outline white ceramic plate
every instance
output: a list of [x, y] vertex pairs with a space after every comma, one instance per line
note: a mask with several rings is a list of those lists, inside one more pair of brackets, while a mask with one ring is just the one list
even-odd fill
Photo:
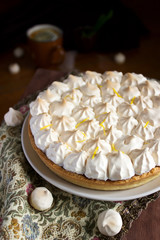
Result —
[[62, 179], [56, 175], [48, 168], [46, 166], [41, 160], [34, 150], [33, 150], [29, 140], [27, 128], [28, 128], [28, 117], [26, 117], [22, 129], [21, 137], [22, 147], [25, 155], [28, 161], [35, 171], [42, 177], [54, 186], [72, 194], [78, 195], [78, 196], [96, 200], [115, 201], [129, 200], [149, 195], [159, 190], [160, 190], [160, 177], [159, 177], [152, 181], [142, 186], [128, 190], [116, 191], [105, 191], [93, 190], [81, 187], [68, 182]]

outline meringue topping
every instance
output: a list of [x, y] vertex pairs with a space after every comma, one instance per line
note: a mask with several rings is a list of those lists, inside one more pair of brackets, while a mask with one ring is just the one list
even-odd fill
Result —
[[156, 139], [151, 139], [149, 140], [148, 140], [145, 146], [149, 148], [149, 152], [150, 152], [155, 162], [156, 166], [160, 166], [160, 140]]
[[59, 101], [60, 99], [60, 95], [56, 93], [54, 93], [49, 89], [46, 90], [40, 93], [38, 97], [42, 99], [44, 99], [48, 102], [51, 103], [55, 101]]
[[99, 122], [94, 119], [90, 120], [88, 120], [79, 125], [78, 129], [82, 131], [86, 134], [88, 138], [95, 138], [100, 130]]
[[137, 86], [139, 84], [145, 83], [147, 79], [141, 74], [129, 73], [127, 73], [123, 75], [122, 80], [122, 82], [121, 80], [123, 86]]
[[82, 94], [80, 90], [74, 89], [73, 90], [66, 92], [63, 94], [62, 93], [62, 98], [67, 100], [68, 101], [69, 101], [75, 104], [76, 105], [78, 105], [80, 102], [82, 98]]
[[135, 173], [131, 160], [128, 155], [125, 154], [120, 151], [116, 152], [109, 153], [107, 156], [108, 160], [108, 165], [109, 179], [113, 181], [125, 179], [128, 179], [135, 175]]
[[73, 103], [68, 101], [64, 99], [61, 101], [56, 101], [50, 104], [49, 111], [49, 112], [52, 116], [55, 115], [60, 117], [63, 116], [70, 116], [74, 107], [74, 104]]
[[150, 99], [152, 99], [154, 108], [160, 108], [160, 96], [154, 96]]
[[114, 92], [114, 89], [118, 92], [120, 88], [120, 83], [116, 82], [113, 82], [109, 80], [106, 80], [102, 85], [101, 89], [102, 91], [102, 97], [106, 96], [104, 95], [112, 94], [110, 95], [114, 94], [115, 90]]
[[155, 133], [154, 131], [154, 136], [156, 139], [160, 139], [160, 127], [156, 128]]
[[109, 142], [99, 138], [95, 138], [97, 139], [91, 139], [86, 142], [83, 146], [83, 150], [84, 150], [89, 154], [93, 154], [96, 148], [98, 147], [98, 149], [97, 153], [102, 152], [103, 154], [107, 154], [107, 153], [111, 152], [111, 144], [110, 146]]
[[82, 105], [87, 106], [89, 106], [93, 107], [99, 103], [99, 101], [100, 103], [102, 99], [100, 99], [102, 98], [98, 96], [98, 97], [94, 95], [92, 96], [86, 96], [84, 95], [82, 99]]
[[155, 162], [150, 152], [149, 153], [149, 148], [147, 147], [144, 149], [136, 149], [131, 151], [129, 155], [133, 163], [134, 169], [135, 169], [135, 173], [138, 175], [140, 175], [146, 172], [148, 172], [153, 168], [155, 167]]
[[107, 180], [108, 178], [107, 172], [108, 162], [107, 157], [101, 152], [100, 152], [93, 157], [95, 158], [89, 157], [87, 161], [86, 166], [85, 176], [87, 176], [89, 178], [103, 180]]
[[156, 129], [149, 124], [145, 125], [147, 124], [142, 121], [139, 121], [138, 125], [133, 129], [131, 133], [134, 135], [135, 135], [143, 139], [143, 140], [147, 140], [153, 138], [154, 136], [154, 130]]
[[147, 109], [145, 108], [141, 113], [139, 117], [143, 122], [145, 122], [149, 121], [149, 123], [153, 126], [157, 127], [160, 126], [160, 112], [158, 111], [156, 110], [158, 109]]
[[31, 117], [30, 121], [31, 131], [33, 135], [40, 131], [40, 129], [46, 126], [48, 126], [48, 127], [44, 128], [47, 130], [49, 129], [49, 127], [48, 125], [50, 125], [52, 120], [51, 116], [47, 113], [43, 113], [45, 114], [34, 115], [36, 116]]
[[84, 151], [80, 151], [82, 152], [74, 152], [68, 155], [64, 160], [63, 165], [64, 169], [68, 170], [69, 171], [73, 172], [77, 171], [75, 172], [79, 174], [84, 174], [85, 170], [86, 163], [87, 157], [88, 156], [86, 152]]
[[124, 137], [124, 134], [121, 138], [117, 139], [117, 141], [115, 143], [115, 148], [120, 151], [125, 153], [128, 154], [134, 149], [142, 149], [143, 147], [143, 145], [144, 141], [140, 138], [136, 136], [125, 135]]
[[[40, 93], [34, 102], [30, 102], [30, 111], [31, 115], [30, 124], [31, 131], [34, 136], [35, 142], [38, 148], [45, 152], [48, 158], [55, 163], [63, 167], [69, 171], [77, 172], [79, 174], [85, 174], [89, 178], [99, 179], [104, 180], [108, 179], [113, 180], [120, 180], [130, 178], [136, 174], [142, 174], [149, 171], [153, 166], [160, 166], [160, 151], [159, 147], [160, 135], [160, 115], [158, 110], [160, 107], [160, 84], [154, 80], [147, 80], [142, 74], [128, 73], [124, 75], [115, 71], [102, 74], [90, 71], [86, 71], [82, 76], [75, 76], [70, 74], [63, 82], [53, 82], [48, 89]], [[11, 118], [10, 124], [16, 125], [13, 116], [22, 121], [23, 117], [10, 110], [11, 114], [4, 117], [7, 119]]]
[[69, 91], [69, 86], [66, 84], [62, 82], [54, 81], [49, 87], [50, 90], [54, 93], [56, 93], [60, 95], [65, 92]]
[[101, 102], [99, 103], [94, 106], [94, 111], [96, 115], [96, 117], [97, 117], [102, 114], [104, 114], [112, 111], [115, 112], [116, 110], [116, 108], [109, 103], [105, 102], [106, 103]]
[[63, 116], [59, 117], [57, 116], [53, 116], [52, 121], [52, 125], [53, 129], [55, 129], [59, 134], [63, 134], [63, 132], [70, 130], [74, 130], [76, 125], [76, 122], [74, 118], [69, 116]]
[[160, 93], [160, 88], [156, 81], [146, 80], [144, 83], [140, 84], [139, 84], [138, 88], [140, 89], [141, 93], [141, 95], [146, 96], [147, 96], [151, 97], [155, 95], [159, 95]]
[[136, 86], [122, 86], [119, 90], [119, 94], [126, 100], [130, 100], [134, 97], [136, 97], [140, 96], [140, 92]]
[[77, 76], [70, 74], [67, 79], [64, 80], [64, 83], [68, 85], [70, 89], [78, 88], [84, 85], [85, 85], [85, 83], [82, 78], [83, 77]]
[[46, 154], [48, 158], [56, 164], [60, 165], [58, 166], [63, 166], [63, 162], [65, 157], [72, 152], [70, 148], [65, 144], [61, 143], [62, 142], [56, 143], [54, 142], [53, 144], [52, 142], [46, 150]]
[[134, 104], [138, 107], [140, 111], [144, 110], [146, 108], [152, 108], [153, 107], [153, 103], [151, 99], [147, 96], [146, 97], [140, 96], [138, 98], [137, 96], [134, 100]]
[[34, 138], [36, 146], [44, 152], [49, 146], [50, 144], [54, 142], [58, 142], [59, 138], [59, 137], [58, 133], [51, 128], [50, 129], [46, 131], [44, 130], [37, 132], [34, 136]]
[[104, 135], [104, 131], [100, 131], [98, 135], [98, 137], [100, 137], [102, 139], [108, 140], [111, 144], [115, 142], [116, 140], [122, 136], [122, 131], [118, 130], [115, 126], [111, 126], [110, 128], [105, 131], [106, 135], [105, 133]]
[[133, 129], [138, 125], [138, 121], [132, 116], [128, 116], [130, 117], [120, 117], [117, 124], [117, 129], [121, 130], [123, 133], [123, 134], [128, 135], [130, 135]]
[[49, 108], [49, 104], [45, 99], [41, 99], [39, 96], [35, 101], [31, 102], [29, 106], [30, 106], [30, 112], [32, 116], [38, 115], [44, 113], [48, 113]]
[[95, 113], [94, 113], [92, 108], [88, 106], [85, 106], [81, 105], [83, 106], [78, 106], [73, 109], [72, 116], [77, 122], [79, 122], [87, 118], [92, 119], [95, 117]]
[[67, 131], [60, 136], [60, 142], [61, 140], [64, 144], [65, 143], [73, 150], [79, 151], [82, 147], [86, 141], [86, 133], [85, 135], [82, 131], [78, 130], [73, 130], [71, 131]]
[[92, 84], [101, 84], [102, 80], [102, 78], [101, 74], [94, 71], [86, 71], [84, 75], [83, 76], [83, 80], [84, 78], [85, 82], [88, 82]]
[[124, 99], [120, 97], [119, 97], [115, 94], [109, 95], [111, 94], [106, 94], [108, 95], [104, 95], [103, 98], [103, 102], [110, 104], [114, 107], [117, 108], [117, 106], [120, 106], [118, 105], [124, 102]]
[[109, 113], [99, 115], [97, 118], [98, 122], [99, 121], [101, 127], [101, 123], [102, 125], [103, 123], [105, 130], [111, 127], [112, 126], [116, 126], [117, 124], [118, 119], [118, 115], [114, 112], [107, 112]]
[[104, 81], [109, 80], [112, 82], [116, 82], [121, 83], [122, 76], [123, 76], [122, 72], [112, 71], [106, 71], [102, 76]]
[[97, 85], [94, 85], [88, 82], [87, 81], [86, 85], [82, 86], [80, 89], [84, 95], [91, 96], [95, 96], [100, 97], [101, 93], [100, 95], [100, 90]]
[[137, 106], [133, 105], [135, 104], [126, 103], [128, 102], [124, 102], [120, 104], [117, 108], [118, 113], [123, 116], [129, 117], [130, 116], [136, 116], [138, 114], [138, 110]]

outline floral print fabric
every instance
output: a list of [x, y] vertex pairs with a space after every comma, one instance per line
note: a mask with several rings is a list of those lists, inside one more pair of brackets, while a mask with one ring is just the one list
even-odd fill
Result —
[[[130, 227], [133, 220], [137, 218], [142, 210], [142, 209], [146, 208], [147, 204], [159, 197], [159, 192], [146, 197], [130, 201], [115, 202], [91, 200], [75, 196], [61, 190], [48, 183], [37, 174], [28, 163], [23, 152], [21, 144], [21, 126], [15, 127], [7, 127], [5, 123], [3, 122], [0, 128], [0, 239], [5, 240], [19, 239], [22, 240], [72, 240], [96, 240], [115, 239], [120, 240]], [[99, 233], [96, 223], [99, 213], [109, 208], [115, 208], [121, 214], [123, 221], [123, 226], [121, 232], [117, 235], [113, 237], [106, 237]], [[40, 212], [32, 208], [29, 203], [28, 198], [33, 189], [39, 186], [46, 186], [52, 193], [54, 198], [54, 202], [51, 209], [47, 211]], [[28, 105], [35, 97], [35, 95], [22, 100], [22, 101], [15, 106], [25, 117], [29, 109]]]

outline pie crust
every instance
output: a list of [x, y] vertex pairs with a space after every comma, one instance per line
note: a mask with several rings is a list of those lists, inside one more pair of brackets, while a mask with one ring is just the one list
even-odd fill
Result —
[[30, 142], [34, 151], [35, 151], [46, 166], [57, 175], [67, 181], [82, 187], [98, 190], [122, 190], [134, 188], [142, 185], [146, 183], [151, 181], [160, 175], [160, 167], [156, 167], [152, 169], [148, 172], [141, 175], [136, 175], [129, 179], [125, 180], [114, 181], [108, 180], [104, 181], [102, 180], [90, 179], [86, 177], [83, 175], [78, 174], [68, 171], [52, 162], [52, 161], [48, 159], [46, 155], [36, 146], [33, 135], [32, 135], [29, 122], [31, 117], [30, 115], [28, 122], [28, 131]]

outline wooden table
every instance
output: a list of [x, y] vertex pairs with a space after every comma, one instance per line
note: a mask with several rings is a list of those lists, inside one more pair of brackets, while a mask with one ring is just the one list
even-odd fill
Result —
[[[156, 33], [150, 37], [142, 40], [139, 48], [134, 49], [124, 52], [126, 56], [126, 61], [123, 65], [118, 65], [114, 60], [114, 53], [107, 54], [99, 53], [77, 53], [73, 51], [66, 53], [66, 57], [64, 63], [58, 66], [55, 66], [49, 69], [64, 71], [62, 72], [68, 72], [74, 69], [78, 71], [94, 70], [102, 73], [107, 70], [113, 70], [122, 71], [123, 73], [130, 72], [142, 73], [146, 76], [153, 78], [160, 79], [160, 48], [159, 44], [160, 40], [160, 33]], [[26, 88], [35, 72], [36, 68], [34, 63], [30, 55], [29, 49], [25, 45], [21, 47], [23, 47], [25, 51], [24, 56], [18, 59], [14, 57], [12, 51], [10, 51], [0, 55], [0, 118], [0, 122], [3, 118], [3, 115], [7, 112], [9, 107], [14, 105], [23, 95]], [[19, 73], [14, 75], [9, 72], [8, 69], [9, 64], [16, 62], [20, 64], [21, 70]]]
[[[141, 73], [149, 77], [160, 79], [160, 49], [159, 45], [160, 39], [160, 34], [156, 34], [148, 38], [141, 41], [139, 48], [124, 52], [126, 56], [126, 62], [121, 65], [116, 64], [114, 60], [114, 54], [91, 53], [85, 54], [73, 52], [67, 52], [66, 57], [64, 63], [58, 66], [51, 67], [51, 69], [58, 70], [65, 72], [70, 71], [74, 69], [78, 71], [93, 70], [97, 71], [102, 73], [107, 70], [115, 70], [124, 72], [132, 72]], [[0, 56], [0, 120], [2, 120], [4, 115], [8, 110], [8, 108], [12, 106], [17, 103], [20, 98], [28, 93], [34, 90], [27, 87], [31, 79], [35, 72], [36, 68], [34, 63], [26, 46], [22, 46], [25, 51], [24, 57], [17, 59], [13, 56], [12, 51], [7, 52]], [[133, 240], [142, 239], [148, 240], [152, 239], [155, 240], [159, 240], [160, 232], [159, 224], [160, 222], [160, 199], [159, 199], [149, 205], [147, 209], [143, 211], [138, 220], [134, 222], [128, 234], [124, 238], [124, 240]], [[18, 74], [12, 75], [8, 70], [8, 65], [13, 62], [17, 62], [20, 64], [21, 70]], [[39, 88], [35, 85], [35, 89]]]

